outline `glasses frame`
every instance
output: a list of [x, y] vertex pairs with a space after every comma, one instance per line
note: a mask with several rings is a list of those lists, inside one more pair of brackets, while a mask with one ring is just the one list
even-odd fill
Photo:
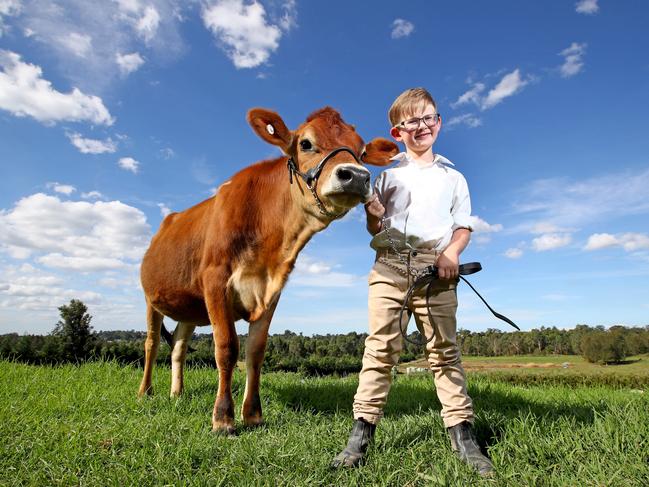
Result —
[[[413, 131], [418, 129], [422, 122], [423, 122], [426, 127], [432, 128], [438, 125], [441, 119], [441, 113], [436, 113], [431, 116], [433, 116], [433, 123], [430, 125], [426, 123], [424, 119], [430, 115], [426, 115], [423, 117], [413, 117], [403, 121], [396, 125], [395, 124], [395, 128], [408, 131]], [[409, 129], [405, 126], [406, 122], [414, 121], [412, 120], [417, 120], [417, 127]]]

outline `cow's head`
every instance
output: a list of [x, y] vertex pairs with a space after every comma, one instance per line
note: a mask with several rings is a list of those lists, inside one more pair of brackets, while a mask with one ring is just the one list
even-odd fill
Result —
[[[305, 186], [311, 187], [324, 206], [327, 216], [339, 214], [368, 199], [371, 195], [370, 173], [361, 163], [383, 166], [391, 163], [390, 158], [398, 152], [397, 146], [387, 139], [379, 138], [365, 144], [352, 125], [345, 123], [337, 111], [328, 106], [313, 113], [295, 131], [290, 131], [277, 113], [256, 107], [248, 112], [248, 121], [258, 135], [264, 140], [279, 147], [294, 163], [296, 169], [294, 181], [306, 204], [310, 192], [305, 190]], [[322, 160], [342, 146], [351, 150], [334, 153], [322, 166]], [[318, 176], [314, 181], [311, 176]], [[318, 174], [319, 164], [322, 168]], [[299, 179], [298, 174], [306, 180]]]

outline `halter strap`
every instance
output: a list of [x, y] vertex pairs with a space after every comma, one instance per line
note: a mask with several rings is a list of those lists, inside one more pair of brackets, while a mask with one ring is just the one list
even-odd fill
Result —
[[333, 150], [320, 161], [317, 166], [308, 170], [304, 173], [300, 171], [292, 155], [287, 159], [287, 166], [289, 173], [289, 182], [293, 185], [293, 173], [301, 177], [315, 198], [317, 206], [322, 214], [331, 218], [336, 219], [345, 215], [348, 210], [342, 212], [338, 214], [330, 212], [326, 209], [323, 203], [317, 195], [316, 188], [318, 179], [326, 163], [337, 154], [341, 152], [348, 152], [354, 159], [357, 163], [361, 164], [361, 162], [354, 152], [348, 147], [342, 146]]

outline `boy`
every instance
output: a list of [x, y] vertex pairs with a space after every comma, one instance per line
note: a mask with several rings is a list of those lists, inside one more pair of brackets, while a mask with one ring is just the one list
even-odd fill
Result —
[[481, 475], [489, 475], [494, 471], [491, 462], [481, 453], [470, 428], [474, 417], [471, 400], [466, 391], [466, 380], [456, 339], [456, 317], [459, 256], [469, 242], [471, 229], [469, 192], [466, 181], [460, 173], [450, 167], [452, 163], [432, 150], [442, 125], [433, 97], [423, 88], [407, 89], [395, 100], [390, 109], [391, 136], [407, 148], [394, 158], [399, 164], [384, 171], [375, 182], [375, 196], [365, 205], [368, 232], [373, 235], [370, 246], [376, 250], [376, 261], [369, 277], [369, 335], [366, 341], [362, 368], [353, 406], [354, 422], [347, 446], [332, 462], [333, 467], [357, 467], [364, 463], [366, 451], [382, 416], [391, 383], [391, 368], [397, 364], [402, 345], [399, 324], [399, 314], [407, 291], [414, 279], [412, 273], [434, 264], [438, 269], [439, 278], [434, 282], [429, 301], [430, 316], [426, 301], [426, 286], [415, 293], [406, 308], [414, 315], [418, 328], [427, 340], [426, 355], [434, 375], [437, 394], [442, 405], [441, 415], [451, 439], [452, 448], [461, 459], [478, 470]]

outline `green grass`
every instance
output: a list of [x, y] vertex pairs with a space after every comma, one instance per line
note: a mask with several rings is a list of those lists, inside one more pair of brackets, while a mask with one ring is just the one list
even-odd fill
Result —
[[[351, 405], [357, 378], [304, 378], [298, 374], [270, 373], [262, 377], [262, 399], [267, 424], [259, 429], [241, 429], [237, 437], [227, 438], [211, 433], [210, 417], [216, 386], [216, 371], [209, 369], [188, 369], [186, 376], [186, 394], [179, 400], [168, 399], [169, 369], [159, 368], [153, 379], [158, 395], [138, 401], [135, 397], [142, 371], [112, 363], [94, 363], [81, 366], [38, 367], [0, 361], [0, 485], [356, 485], [435, 485], [634, 486], [649, 485], [649, 393], [611, 387], [537, 386], [513, 386], [482, 375], [470, 375], [469, 391], [475, 403], [478, 440], [486, 446], [499, 474], [494, 482], [483, 481], [453, 457], [440, 418], [430, 375], [398, 376], [366, 468], [350, 471], [331, 471], [328, 462], [344, 447], [351, 423]], [[240, 407], [245, 375], [235, 372], [235, 396]]]

